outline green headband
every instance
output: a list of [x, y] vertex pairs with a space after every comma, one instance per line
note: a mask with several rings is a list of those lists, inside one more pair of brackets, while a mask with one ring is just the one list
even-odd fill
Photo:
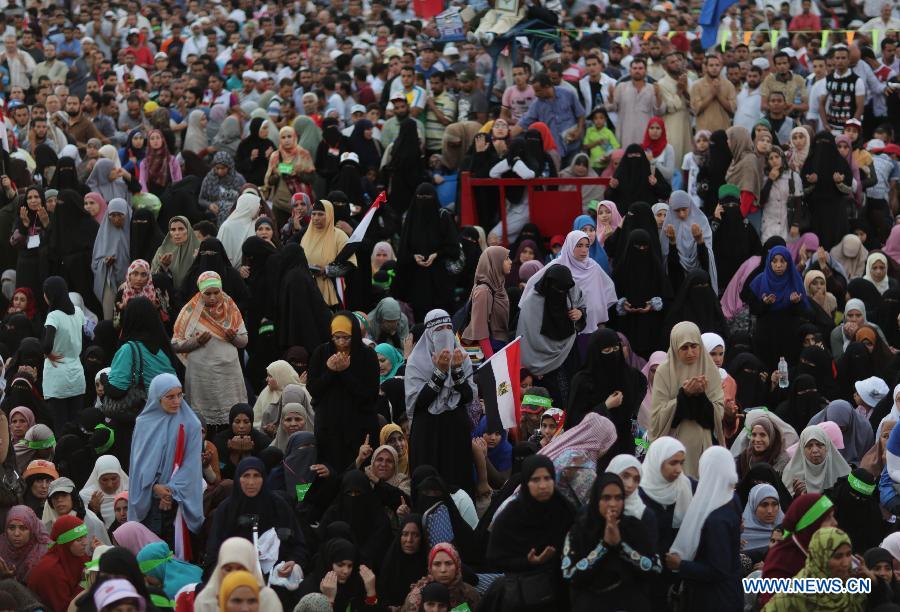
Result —
[[823, 516], [827, 511], [833, 507], [833, 502], [827, 497], [823, 495], [817, 502], [806, 511], [797, 524], [794, 530], [784, 530], [785, 537], [793, 533], [797, 533], [807, 528]]
[[222, 281], [220, 278], [210, 277], [202, 280], [198, 281], [198, 288], [201, 293], [205, 291], [209, 288], [215, 287], [221, 289], [222, 289]]
[[139, 567], [142, 573], [146, 574], [153, 570], [157, 567], [165, 563], [174, 558], [174, 553], [170, 552], [167, 556], [163, 558], [153, 559], [146, 560], [139, 563]]
[[88, 527], [83, 523], [70, 530], [63, 533], [58, 536], [54, 543], [62, 545], [76, 540], [82, 537], [88, 536]]
[[98, 447], [93, 448], [97, 454], [103, 454], [113, 446], [115, 442], [115, 431], [111, 428], [104, 424], [97, 424], [94, 429], [97, 430], [105, 430], [109, 432], [109, 435], [106, 443]]
[[22, 443], [30, 449], [35, 450], [41, 450], [51, 448], [55, 446], [56, 442], [55, 436], [51, 435], [50, 437], [44, 440], [22, 440]]
[[162, 595], [154, 594], [150, 593], [150, 598], [153, 605], [158, 608], [175, 608], [175, 602]]
[[[745, 421], [744, 431], [746, 432], [748, 436], [749, 436], [752, 431], [752, 429], [750, 425]], [[762, 406], [759, 410], [762, 412], [764, 412], [768, 413], [769, 411], [767, 407], [766, 406]]]
[[99, 559], [89, 561], [84, 564], [85, 569], [89, 570], [95, 568], [99, 566], [100, 559], [98, 558]]
[[263, 324], [259, 327], [258, 334], [260, 335], [274, 332], [274, 323], [268, 322]]
[[847, 477], [849, 485], [856, 491], [865, 496], [869, 496], [875, 491], [875, 484], [868, 484], [862, 481], [851, 473]]
[[552, 408], [552, 399], [550, 398], [538, 395], [525, 395], [522, 400], [522, 405], [540, 406], [546, 408]]

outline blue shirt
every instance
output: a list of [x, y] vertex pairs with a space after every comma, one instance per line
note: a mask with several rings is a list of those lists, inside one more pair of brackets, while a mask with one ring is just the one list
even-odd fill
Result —
[[[576, 94], [561, 87], [554, 87], [555, 97], [548, 99], [538, 98], [534, 100], [526, 113], [519, 122], [519, 126], [526, 130], [534, 122], [543, 122], [548, 126], [556, 142], [557, 147], [561, 152], [568, 146], [562, 134], [570, 128], [578, 124], [579, 120], [585, 116], [585, 111]], [[580, 147], [580, 138], [574, 144]]]
[[82, 53], [80, 40], [74, 39], [70, 42], [66, 42], [64, 38], [57, 43], [57, 52], [74, 52], [76, 57], [71, 57], [63, 58], [62, 61], [66, 63], [69, 68]]

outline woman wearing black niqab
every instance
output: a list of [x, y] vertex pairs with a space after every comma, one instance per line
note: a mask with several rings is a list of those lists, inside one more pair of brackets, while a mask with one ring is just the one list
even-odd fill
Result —
[[132, 261], [139, 259], [151, 262], [157, 250], [162, 243], [164, 236], [150, 210], [141, 208], [134, 211], [131, 222], [130, 235], [130, 255]]
[[662, 263], [663, 261], [658, 226], [650, 205], [643, 201], [636, 201], [631, 204], [624, 216], [621, 227], [608, 238], [604, 246], [609, 256], [615, 262], [624, 256], [629, 236], [635, 230], [642, 229], [651, 237], [650, 247], [657, 259]]
[[678, 323], [684, 321], [690, 321], [696, 324], [702, 332], [713, 332], [725, 338], [728, 334], [727, 324], [717, 295], [711, 284], [709, 274], [703, 270], [697, 270], [688, 274], [666, 316], [663, 338], [668, 338], [672, 328]]
[[[303, 248], [296, 243], [289, 243], [279, 253], [269, 256], [266, 263], [268, 270], [266, 278], [268, 301], [273, 310], [265, 315], [274, 322], [279, 346], [283, 351], [292, 346], [303, 346], [310, 355], [329, 338], [329, 325], [331, 314], [309, 270], [309, 266]], [[297, 316], [298, 311], [305, 314], [301, 317]]]
[[840, 358], [836, 361], [838, 393], [838, 398], [829, 398], [833, 400], [839, 398], [852, 402], [855, 391], [855, 383], [876, 376], [876, 369], [871, 354], [864, 344], [855, 341], [848, 344]]
[[50, 188], [60, 191], [65, 190], [72, 190], [76, 192], [82, 197], [88, 190], [78, 180], [76, 165], [74, 159], [67, 157], [59, 158], [56, 171], [50, 183]]
[[708, 155], [708, 163], [700, 169], [697, 180], [698, 184], [697, 191], [701, 198], [704, 210], [708, 215], [713, 212], [718, 201], [718, 190], [726, 182], [725, 177], [732, 160], [732, 153], [727, 141], [727, 135], [725, 130], [717, 130], [711, 133]]
[[351, 469], [345, 473], [341, 481], [340, 492], [338, 496], [319, 521], [319, 530], [323, 535], [328, 525], [336, 521], [342, 521], [348, 524], [360, 554], [360, 561], [372, 568], [379, 568], [391, 541], [391, 527], [386, 514], [365, 473], [359, 470]]
[[880, 508], [875, 477], [864, 468], [857, 467], [847, 476], [839, 478], [832, 488], [825, 492], [826, 496], [834, 502], [834, 516], [843, 531], [849, 534], [854, 554], [862, 554], [867, 550], [880, 544], [886, 534], [885, 525]]
[[852, 184], [853, 176], [850, 166], [838, 151], [834, 137], [830, 132], [822, 131], [815, 136], [811, 149], [800, 173], [803, 181], [805, 197], [810, 207], [812, 225], [811, 230], [819, 237], [820, 245], [827, 251], [840, 242], [848, 232], [848, 204], [852, 197], [853, 191]]
[[260, 130], [266, 123], [266, 119], [257, 117], [250, 120], [248, 137], [242, 140], [237, 149], [235, 157], [235, 168], [248, 182], [259, 186], [263, 185], [270, 155], [274, 150], [273, 142], [267, 137], [260, 136]]
[[39, 182], [45, 189], [50, 188], [50, 185], [56, 171], [56, 167], [59, 161], [56, 153], [48, 144], [41, 144], [36, 147], [34, 156], [36, 164], [35, 175], [35, 180]]
[[82, 197], [78, 193], [68, 188], [58, 194], [56, 207], [51, 216], [51, 222], [47, 234], [49, 245], [48, 258], [54, 263], [57, 274], [65, 279], [70, 291], [79, 293], [91, 303], [99, 307], [94, 297], [91, 265], [94, 242], [99, 228], [97, 221], [84, 209]]
[[570, 429], [578, 425], [587, 413], [596, 412], [610, 419], [616, 425], [617, 437], [616, 442], [605, 454], [611, 457], [621, 454], [634, 454], [634, 437], [631, 432], [632, 422], [646, 393], [647, 383], [643, 375], [628, 364], [624, 357], [622, 344], [616, 332], [605, 327], [593, 333], [588, 344], [586, 366], [572, 380], [566, 417], [566, 428]]
[[[433, 185], [424, 183], [417, 187], [409, 212], [403, 222], [397, 257], [398, 269], [393, 288], [394, 296], [408, 303], [413, 309], [416, 320], [422, 320], [430, 309], [448, 307], [452, 299], [453, 283], [446, 269], [446, 261], [458, 257], [460, 247], [457, 237], [456, 227], [451, 215], [441, 210], [436, 191]], [[434, 254], [432, 265], [424, 266], [417, 257], [428, 259]]]
[[742, 507], [748, 503], [750, 491], [758, 484], [770, 484], [775, 488], [779, 496], [779, 504], [784, 512], [790, 506], [793, 499], [782, 481], [781, 474], [777, 473], [771, 465], [766, 463], [757, 463], [752, 465], [747, 472], [739, 482], [735, 489]]
[[218, 273], [223, 283], [222, 291], [234, 300], [241, 312], [245, 312], [251, 297], [246, 285], [238, 272], [231, 264], [223, 244], [216, 238], [209, 237], [203, 240], [200, 244], [195, 258], [188, 271], [180, 288], [180, 295], [183, 303], [189, 301], [197, 292], [197, 280], [202, 273], [209, 271]]
[[411, 586], [427, 574], [427, 543], [422, 525], [422, 517], [418, 514], [409, 514], [400, 523], [400, 529], [394, 539], [380, 567], [377, 587], [379, 598], [385, 606], [401, 606], [410, 590]]
[[768, 374], [762, 361], [752, 353], [746, 352], [740, 354], [729, 363], [727, 370], [737, 384], [736, 402], [740, 408], [744, 410], [767, 405], [768, 391]]
[[606, 198], [615, 202], [619, 209], [628, 209], [632, 203], [639, 201], [648, 202], [654, 202], [667, 201], [671, 191], [671, 186], [657, 170], [651, 170], [650, 162], [639, 144], [631, 144], [626, 148], [625, 153], [606, 192]]
[[725, 290], [738, 268], [751, 256], [760, 254], [762, 247], [758, 233], [748, 221], [742, 216], [739, 197], [729, 194], [721, 196], [718, 204], [723, 209], [720, 214], [717, 206], [713, 217], [710, 222], [713, 235], [713, 252], [715, 257], [718, 285], [717, 292], [721, 295]]
[[317, 183], [321, 183], [322, 193], [332, 190], [339, 171], [340, 162], [342, 154], [349, 151], [349, 143], [347, 139], [341, 132], [336, 119], [330, 117], [323, 120], [322, 127], [322, 138], [315, 152], [310, 151], [310, 155], [314, 154], [314, 163], [317, 176]]
[[819, 395], [829, 401], [842, 398], [835, 378], [836, 368], [830, 353], [819, 346], [807, 346], [801, 350], [795, 370], [791, 373], [794, 378], [802, 374], [808, 374], [815, 379]]
[[[672, 298], [672, 291], [662, 265], [653, 249], [653, 241], [659, 242], [656, 234], [649, 234], [644, 230], [639, 228], [631, 230], [626, 239], [626, 246], [621, 256], [616, 259], [612, 275], [621, 304], [616, 309], [615, 327], [628, 338], [635, 353], [645, 358], [657, 350], [662, 350], [665, 344], [659, 332], [663, 321], [663, 309]], [[649, 307], [648, 312], [634, 312]]]
[[797, 431], [802, 431], [808, 424], [810, 419], [823, 409], [828, 402], [820, 395], [815, 378], [808, 374], [799, 374], [792, 380], [788, 398], [779, 404], [775, 411], [776, 415], [793, 427]]
[[407, 118], [400, 123], [397, 139], [390, 146], [390, 160], [384, 169], [389, 173], [388, 200], [389, 206], [398, 218], [405, 213], [410, 206], [414, 204], [414, 195], [418, 195], [417, 188], [426, 176], [424, 159], [422, 153], [422, 147], [418, 134], [415, 119]]
[[371, 167], [377, 170], [380, 166], [382, 154], [378, 141], [373, 138], [366, 138], [364, 133], [368, 130], [373, 130], [373, 123], [367, 119], [363, 118], [355, 123], [353, 130], [349, 138], [349, 149], [357, 155], [359, 167], [364, 175]]
[[[363, 344], [360, 327], [355, 316], [350, 311], [340, 311], [332, 319], [330, 325], [331, 338], [315, 349], [310, 358], [307, 387], [312, 397], [315, 410], [315, 433], [321, 462], [342, 470], [351, 465], [367, 436], [370, 442], [378, 440], [379, 429], [376, 413], [376, 404], [379, 387], [379, 368], [375, 352]], [[349, 364], [341, 363], [341, 359], [349, 359]]]

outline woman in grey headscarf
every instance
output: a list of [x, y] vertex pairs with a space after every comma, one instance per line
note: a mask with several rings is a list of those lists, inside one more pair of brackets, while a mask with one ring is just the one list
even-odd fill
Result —
[[0, 277], [0, 285], [2, 288], [0, 291], [7, 300], [11, 302], [16, 285], [16, 274], [15, 269], [8, 269], [4, 271]]
[[[573, 158], [570, 164], [566, 167], [562, 169], [559, 175], [562, 178], [597, 178], [599, 175], [595, 172], [591, 166], [589, 156], [585, 153], [578, 153]], [[583, 210], [587, 210], [588, 204], [591, 200], [602, 200], [605, 189], [603, 185], [594, 184], [581, 186], [581, 197]], [[562, 186], [559, 191], [574, 191], [576, 186]]]
[[114, 198], [110, 202], [94, 243], [91, 268], [94, 276], [93, 290], [95, 295], [102, 305], [104, 319], [112, 319], [115, 307], [115, 296], [118, 288], [125, 280], [130, 261], [130, 232], [132, 209], [122, 198]]
[[445, 311], [437, 309], [429, 312], [424, 319], [425, 331], [409, 356], [404, 377], [404, 386], [408, 416], [411, 423], [410, 438], [410, 468], [431, 464], [444, 478], [445, 482], [455, 488], [471, 487], [473, 470], [471, 443], [471, 425], [467, 408], [478, 399], [471, 360], [453, 334], [451, 317]]
[[[713, 252], [713, 241], [712, 232], [708, 219], [696, 205], [688, 193], [682, 190], [677, 190], [672, 193], [669, 199], [669, 210], [660, 232], [660, 242], [665, 265], [670, 274], [670, 280], [673, 288], [679, 287], [686, 276], [691, 272], [703, 269], [709, 274], [712, 288], [718, 287], [715, 259]], [[681, 278], [672, 278], [672, 270], [680, 267], [682, 272]], [[673, 266], [669, 260], [670, 250], [673, 257], [677, 257], [677, 266]], [[695, 225], [699, 228], [699, 235], [695, 238], [693, 229]]]
[[108, 203], [117, 198], [123, 199], [128, 204], [131, 198], [126, 182], [123, 177], [124, 170], [116, 168], [117, 156], [115, 161], [102, 157], [96, 162], [87, 181], [90, 191], [100, 193]]
[[236, 155], [237, 149], [240, 143], [242, 134], [242, 129], [241, 122], [239, 118], [240, 107], [232, 108], [232, 113], [227, 116], [222, 122], [212, 143], [213, 148], [218, 152], [227, 152], [232, 158]]
[[188, 126], [184, 138], [183, 151], [190, 151], [196, 154], [200, 157], [205, 157], [209, 145], [209, 141], [207, 133], [207, 127], [208, 121], [205, 113], [201, 110], [192, 110], [188, 117]]
[[837, 450], [847, 462], [857, 466], [865, 454], [874, 444], [874, 432], [867, 419], [854, 409], [852, 405], [846, 400], [839, 399], [832, 401], [823, 409], [811, 418], [808, 425], [818, 425], [826, 421], [831, 421], [839, 426], [843, 435], [843, 448]]
[[[305, 151], [313, 152], [317, 151], [318, 146], [322, 139], [321, 131], [310, 117], [304, 115], [300, 115], [294, 120], [293, 125], [297, 135], [298, 145], [302, 147]], [[270, 139], [277, 139], [277, 131], [273, 132], [270, 125], [269, 135]]]

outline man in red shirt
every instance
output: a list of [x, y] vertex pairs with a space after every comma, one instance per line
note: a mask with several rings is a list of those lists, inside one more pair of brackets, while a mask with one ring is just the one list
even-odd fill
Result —
[[123, 50], [133, 52], [135, 56], [137, 64], [145, 69], [152, 68], [153, 64], [153, 56], [150, 50], [143, 41], [140, 33], [138, 29], [132, 28], [129, 32], [126, 39], [129, 45]]
[[791, 20], [789, 26], [789, 30], [794, 31], [821, 31], [820, 16], [811, 13], [812, 0], [803, 0], [801, 4], [801, 14], [794, 16]]

